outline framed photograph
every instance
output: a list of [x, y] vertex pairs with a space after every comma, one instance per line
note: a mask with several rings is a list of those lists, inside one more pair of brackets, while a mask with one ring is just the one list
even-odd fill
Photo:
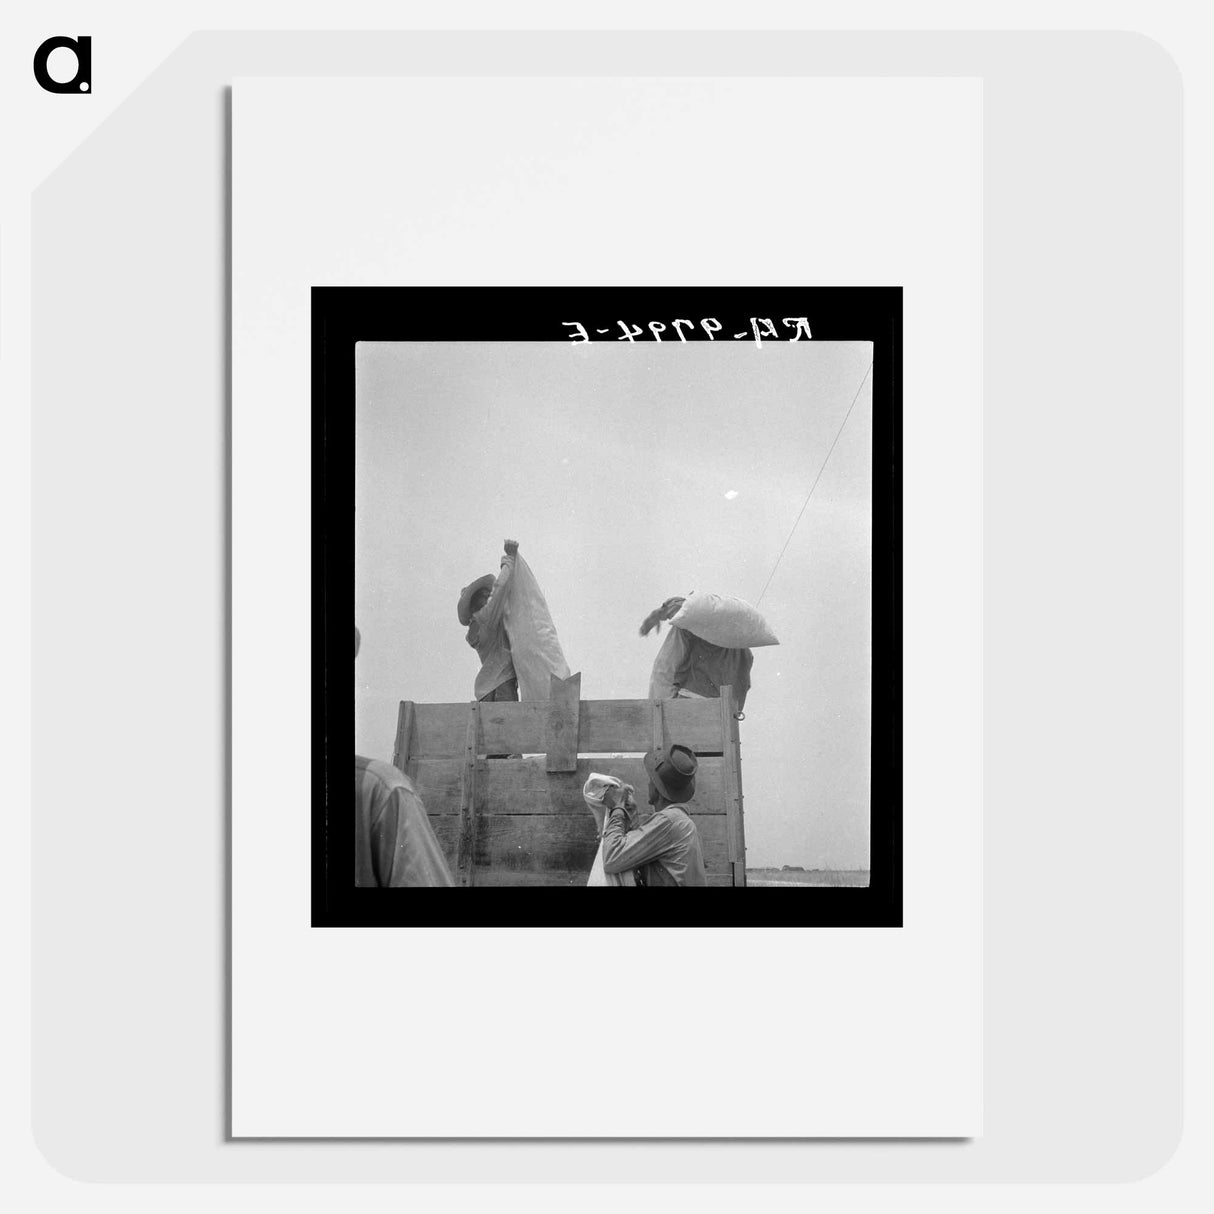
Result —
[[[313, 922], [315, 926], [899, 926], [901, 922], [900, 522], [901, 294], [899, 288], [316, 288], [313, 292]], [[582, 893], [604, 866], [608, 877], [653, 889], [704, 886], [692, 896]], [[590, 784], [620, 784], [630, 800], [612, 827]]]
[[[237, 80], [232, 95], [232, 1128], [236, 1137], [742, 1137], [972, 1134], [981, 1128], [982, 105], [980, 80], [619, 76]], [[612, 1024], [640, 1033], [677, 1024], [680, 1046], [706, 1062], [663, 1101], [637, 1103], [628, 1087], [569, 1089], [565, 1066]], [[410, 1047], [387, 1063], [373, 1017]], [[732, 1041], [745, 1065], [711, 1064]]]

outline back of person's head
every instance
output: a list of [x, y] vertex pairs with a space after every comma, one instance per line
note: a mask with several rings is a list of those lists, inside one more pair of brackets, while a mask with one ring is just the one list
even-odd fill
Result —
[[672, 804], [680, 804], [694, 797], [696, 772], [698, 765], [697, 757], [691, 747], [675, 743], [667, 747], [654, 748], [645, 755], [643, 762], [650, 780], [650, 804], [656, 804], [655, 795]]

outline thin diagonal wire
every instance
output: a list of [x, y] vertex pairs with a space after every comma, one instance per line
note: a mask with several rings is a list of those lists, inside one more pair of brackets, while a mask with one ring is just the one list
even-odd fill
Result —
[[806, 498], [757, 601], [756, 606], [760, 604], [766, 593], [804, 513], [844, 429], [872, 369], [873, 364], [871, 360], [868, 366], [831, 445], [822, 463]]

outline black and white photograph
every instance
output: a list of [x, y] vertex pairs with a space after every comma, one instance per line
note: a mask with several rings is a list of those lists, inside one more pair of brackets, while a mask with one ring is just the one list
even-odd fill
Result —
[[1204, 984], [1201, 780], [1214, 698], [1189, 669], [1206, 658], [1209, 389], [1202, 334], [1204, 43], [1183, 5], [1049, 6], [868, 5], [860, 23], [821, 6], [612, 6], [505, 6], [316, 5], [172, 6], [10, 6], [0, 316], [11, 659], [12, 877], [5, 883], [15, 991], [4, 1183], [16, 1210], [137, 1207], [142, 1185], [183, 1185], [236, 1211], [287, 1185], [301, 1214], [407, 1183], [423, 1208], [479, 1209], [489, 1187], [553, 1208], [803, 1205], [812, 1185], [851, 1210], [887, 1204], [891, 1184], [946, 1211], [984, 1184], [995, 1206], [1072, 1207], [1099, 1184], [1103, 1211], [1198, 1209], [1211, 1189]]
[[[319, 735], [316, 923], [566, 923], [898, 923], [899, 864], [897, 445], [900, 293], [893, 289], [449, 289], [314, 290], [317, 628], [324, 676], [315, 704]], [[749, 889], [687, 898], [550, 894], [552, 887]]]
[[[973, 1132], [980, 1114], [981, 736], [981, 84], [979, 80], [605, 78], [244, 80], [234, 90], [233, 353], [233, 951], [239, 1134], [652, 1136]], [[574, 1057], [602, 1024], [642, 1023], [645, 995], [698, 1058], [745, 1038], [745, 1069], [706, 1067], [666, 1100], [639, 1109], [628, 1088], [552, 1099], [520, 1077], [521, 1059]], [[426, 1047], [399, 1072], [416, 1098], [400, 1102], [365, 1025], [374, 1008]], [[489, 1010], [503, 1050], [466, 1052]], [[796, 154], [809, 116], [830, 118], [812, 155]], [[806, 1082], [787, 1083], [790, 1056], [802, 1057]], [[314, 1077], [299, 1062], [320, 1053], [327, 1071]]]

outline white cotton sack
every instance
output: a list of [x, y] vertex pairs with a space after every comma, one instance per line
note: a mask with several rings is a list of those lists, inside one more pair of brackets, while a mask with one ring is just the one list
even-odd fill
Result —
[[583, 796], [588, 806], [594, 809], [602, 809], [606, 790], [611, 787], [618, 788], [622, 786], [621, 781], [616, 777], [595, 772], [591, 772], [583, 788]]
[[[600, 834], [602, 830], [604, 813], [603, 800], [608, 787], [622, 788], [622, 782], [614, 776], [591, 772], [584, 786], [583, 793], [585, 802], [594, 814]], [[619, 887], [635, 885], [635, 875], [631, 872], [620, 874], [607, 874], [604, 869], [602, 854], [602, 846], [600, 842], [587, 882], [588, 887]]]
[[670, 620], [671, 625], [685, 630], [713, 645], [731, 649], [752, 648], [780, 643], [761, 614], [747, 602], [733, 596], [693, 591], [686, 599], [682, 607]]
[[550, 678], [568, 679], [570, 673], [546, 601], [533, 572], [520, 553], [515, 559], [515, 568], [507, 587], [504, 623], [510, 646], [521, 701], [546, 701], [550, 699]]

